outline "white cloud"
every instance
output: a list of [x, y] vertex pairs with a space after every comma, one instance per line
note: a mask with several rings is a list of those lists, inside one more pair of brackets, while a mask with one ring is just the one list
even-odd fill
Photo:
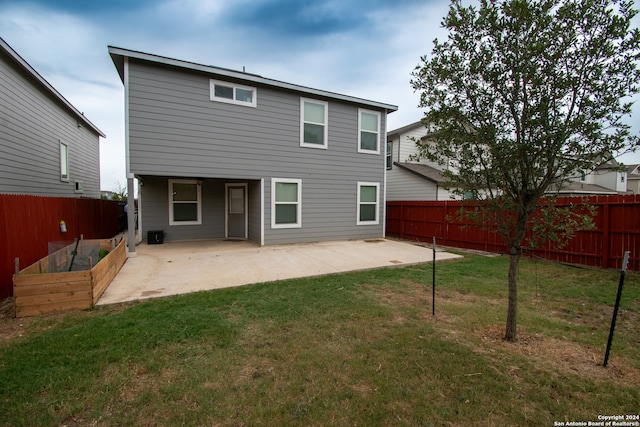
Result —
[[101, 130], [107, 135], [107, 139], [101, 139], [101, 188], [106, 189], [113, 189], [116, 181], [125, 182], [124, 161], [124, 115], [122, 85], [107, 53], [105, 33], [91, 22], [66, 14], [35, 6], [20, 7], [12, 6], [0, 9], [0, 32], [5, 40], [20, 55], [63, 96]]
[[[101, 144], [101, 166], [102, 188], [110, 190], [125, 182], [123, 88], [106, 48], [110, 45], [201, 63], [250, 72], [274, 79], [397, 105], [399, 110], [389, 116], [388, 130], [394, 129], [419, 120], [424, 113], [417, 108], [419, 96], [410, 86], [410, 74], [422, 56], [431, 52], [434, 38], [446, 38], [446, 33], [439, 25], [449, 6], [448, 1], [428, 2], [400, 7], [396, 5], [354, 13], [356, 6], [337, 0], [325, 1], [321, 12], [330, 17], [339, 12], [352, 13], [354, 28], [344, 28], [340, 22], [325, 33], [295, 36], [260, 24], [259, 20], [244, 22], [242, 26], [229, 21], [235, 8], [256, 7], [252, 0], [230, 2], [223, 0], [170, 0], [162, 2], [149, 2], [145, 8], [135, 4], [130, 10], [122, 8], [78, 15], [53, 10], [49, 7], [7, 2], [0, 4], [0, 35], [69, 101], [108, 136]], [[640, 153], [636, 155], [624, 161], [640, 163]], [[635, 120], [635, 132], [640, 131], [640, 123]]]

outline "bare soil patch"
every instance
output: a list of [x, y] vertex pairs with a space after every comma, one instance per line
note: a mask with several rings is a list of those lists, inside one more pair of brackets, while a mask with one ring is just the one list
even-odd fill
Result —
[[[517, 342], [508, 342], [504, 340], [504, 324], [495, 324], [487, 328], [465, 331], [461, 330], [455, 319], [439, 310], [436, 316], [431, 316], [430, 310], [425, 310], [423, 318], [431, 323], [435, 328], [444, 332], [450, 337], [471, 346], [473, 341], [465, 338], [469, 333], [475, 338], [474, 342], [480, 342], [483, 348], [476, 348], [471, 350], [481, 352], [499, 350], [526, 357], [538, 364], [565, 372], [590, 378], [597, 381], [609, 381], [618, 382], [622, 381], [626, 384], [640, 385], [640, 371], [631, 367], [630, 363], [620, 358], [610, 359], [607, 368], [603, 367], [604, 349], [596, 349], [574, 342], [530, 333], [523, 327], [519, 328]], [[402, 284], [409, 286], [409, 290], [402, 292], [370, 286], [372, 290], [377, 294], [385, 305], [397, 307], [430, 307], [432, 297], [426, 293], [424, 284], [407, 281]], [[440, 291], [438, 296], [449, 304], [462, 305], [475, 303], [480, 299], [492, 305], [499, 304], [498, 300], [487, 299], [476, 295], [453, 292]]]
[[0, 301], [0, 345], [16, 338], [23, 337], [26, 333], [26, 329], [31, 320], [30, 318], [24, 318], [16, 319], [15, 317], [13, 298], [7, 298], [7, 299]]
[[518, 339], [514, 342], [508, 342], [504, 340], [504, 325], [493, 325], [488, 328], [477, 332], [476, 336], [494, 348], [525, 356], [535, 361], [575, 375], [585, 376], [595, 380], [604, 380], [616, 382], [624, 381], [625, 384], [631, 384], [640, 385], [640, 371], [632, 367], [621, 358], [610, 359], [607, 367], [602, 366], [604, 354], [604, 349], [596, 349], [575, 342], [561, 340], [527, 332], [524, 328], [519, 328]]

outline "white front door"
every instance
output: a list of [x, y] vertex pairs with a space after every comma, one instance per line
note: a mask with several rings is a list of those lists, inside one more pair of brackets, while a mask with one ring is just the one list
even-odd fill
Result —
[[247, 212], [248, 208], [247, 201], [247, 183], [242, 183], [238, 184], [226, 184], [226, 238], [236, 238], [247, 239], [247, 223], [248, 217]]

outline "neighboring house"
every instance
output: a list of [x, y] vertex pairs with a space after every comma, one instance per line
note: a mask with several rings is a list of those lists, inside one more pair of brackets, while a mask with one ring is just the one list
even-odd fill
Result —
[[100, 198], [99, 138], [106, 136], [59, 93], [0, 37], [0, 194], [22, 194], [64, 197], [79, 197]]
[[566, 182], [558, 193], [561, 196], [609, 195], [625, 194], [627, 191], [627, 171], [620, 169], [620, 165], [615, 159], [611, 159], [590, 172], [583, 172], [578, 176], [572, 177]]
[[387, 195], [386, 200], [390, 201], [399, 200], [447, 200], [452, 198], [452, 194], [444, 188], [445, 180], [441, 173], [441, 166], [425, 160], [418, 161], [410, 160], [410, 156], [417, 154], [416, 140], [428, 140], [428, 132], [423, 123], [419, 121], [389, 132], [387, 136], [386, 156], [387, 180]]
[[639, 163], [634, 165], [629, 165], [627, 168], [627, 192], [633, 194], [640, 194], [640, 167]]
[[143, 238], [162, 232], [166, 241], [227, 238], [250, 240], [262, 245], [337, 240], [379, 238], [384, 236], [385, 139], [387, 114], [397, 110], [395, 106], [282, 82], [251, 74], [113, 47], [108, 48], [124, 86], [126, 115], [125, 127], [128, 185], [137, 177], [139, 184], [139, 217]]
[[[425, 160], [415, 161], [409, 158], [417, 152], [415, 140], [428, 141], [428, 131], [422, 122], [417, 122], [389, 132], [387, 136], [387, 200], [445, 200], [453, 198], [452, 194], [444, 188], [445, 180], [441, 173], [442, 169], [439, 165]], [[620, 170], [620, 165], [612, 159], [600, 166], [594, 171], [569, 178], [558, 193], [561, 196], [608, 195], [622, 194], [627, 192], [627, 176], [632, 173]], [[634, 180], [636, 192], [640, 181]], [[639, 173], [637, 164], [634, 171]], [[638, 174], [636, 179], [640, 179]]]

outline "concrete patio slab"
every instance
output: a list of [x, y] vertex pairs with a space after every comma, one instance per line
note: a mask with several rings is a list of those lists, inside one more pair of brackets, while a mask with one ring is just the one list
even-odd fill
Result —
[[[137, 248], [135, 257], [128, 258], [126, 263], [97, 303], [103, 305], [242, 285], [272, 281], [394, 266], [402, 266], [432, 262], [434, 254], [430, 248], [410, 243], [385, 239], [366, 240], [268, 246], [261, 247], [251, 242], [226, 240], [164, 243], [160, 245], [141, 244]], [[436, 261], [460, 258], [458, 255], [437, 251]]]

